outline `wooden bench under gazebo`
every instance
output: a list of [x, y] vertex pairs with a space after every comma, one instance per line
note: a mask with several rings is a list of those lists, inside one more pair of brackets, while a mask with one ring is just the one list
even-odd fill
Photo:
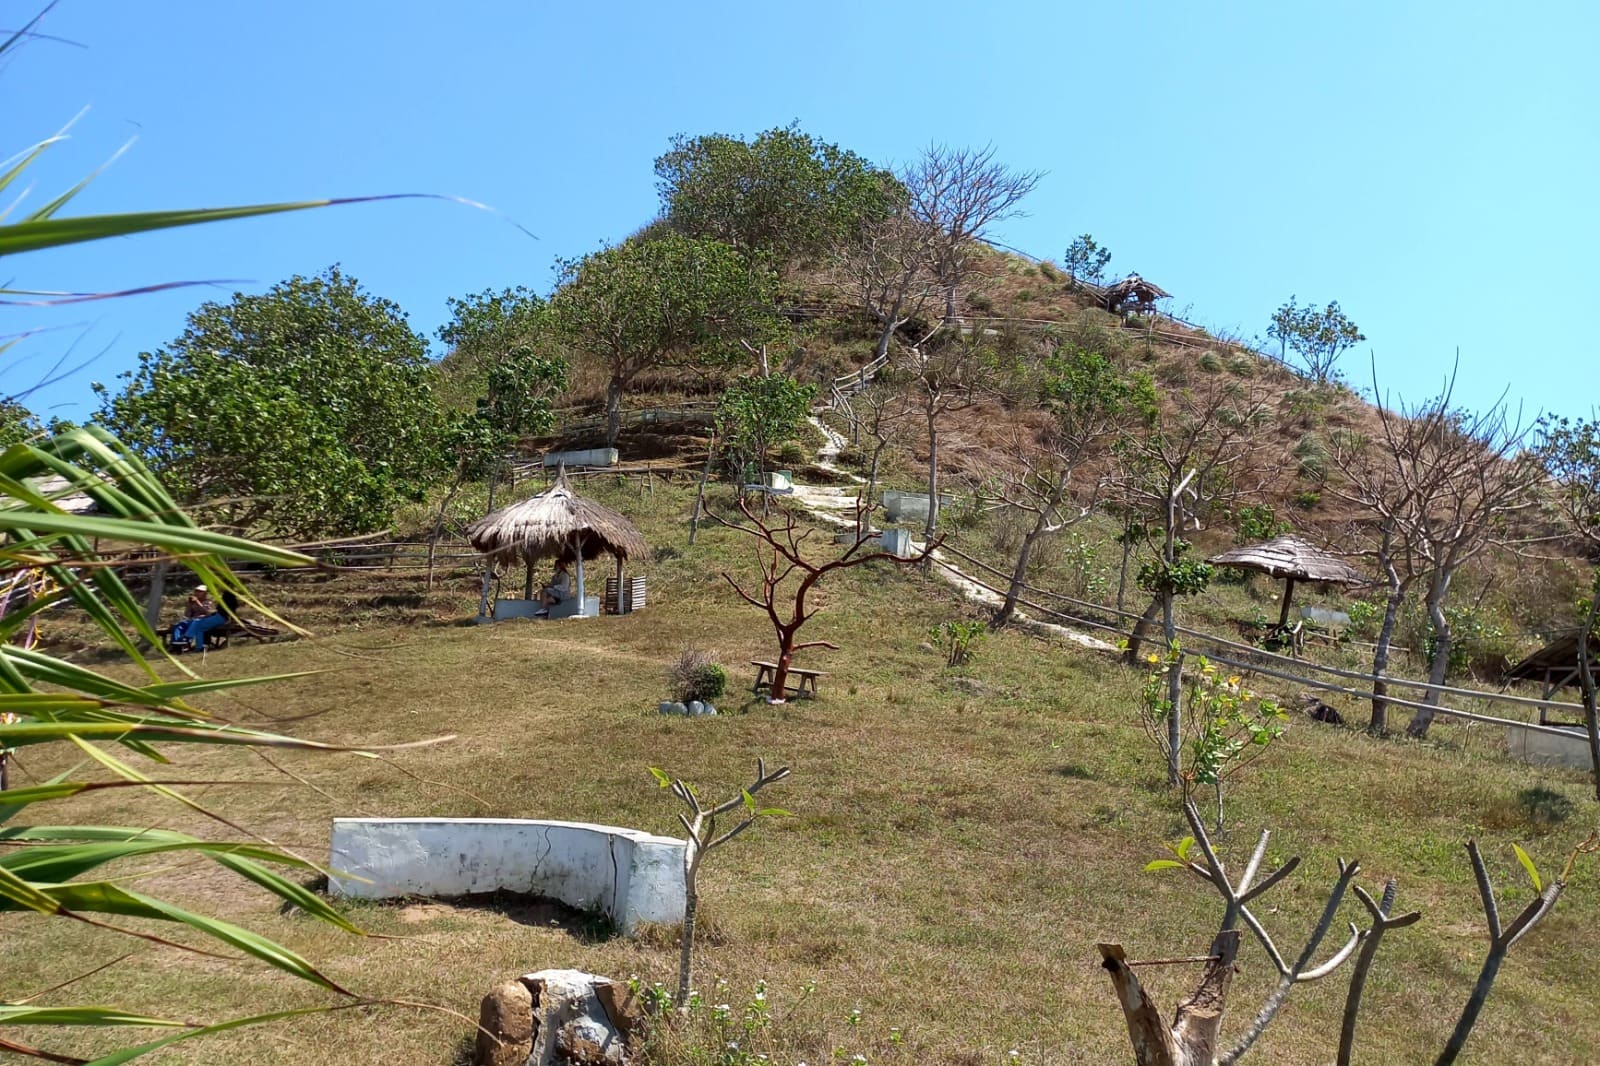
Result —
[[[479, 615], [496, 619], [531, 617], [595, 617], [602, 613], [601, 597], [588, 595], [584, 564], [608, 553], [617, 560], [615, 585], [607, 584], [608, 596], [615, 587], [616, 602], [605, 607], [622, 614], [643, 605], [644, 591], [639, 578], [627, 581], [624, 567], [628, 560], [647, 560], [652, 552], [639, 531], [617, 511], [573, 493], [563, 470], [559, 471], [549, 490], [491, 513], [467, 528], [468, 539], [474, 548], [488, 556], [485, 594]], [[536, 594], [535, 565], [545, 560], [567, 562], [573, 566], [573, 595], [546, 610]], [[512, 567], [520, 563], [526, 567], [522, 599], [499, 599], [490, 604], [487, 585], [490, 575], [501, 566]]]

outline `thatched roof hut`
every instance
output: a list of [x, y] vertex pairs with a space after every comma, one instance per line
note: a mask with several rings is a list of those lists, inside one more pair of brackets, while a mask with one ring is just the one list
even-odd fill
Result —
[[1296, 581], [1348, 585], [1366, 584], [1369, 579], [1339, 558], [1301, 538], [1291, 535], [1283, 535], [1261, 544], [1245, 546], [1208, 558], [1211, 564], [1261, 572], [1275, 578], [1286, 579], [1286, 585], [1279, 625], [1286, 625]]
[[532, 562], [549, 557], [573, 561], [580, 551], [585, 561], [607, 553], [621, 560], [650, 558], [651, 548], [639, 532], [623, 515], [603, 505], [574, 494], [563, 471], [547, 491], [493, 512], [472, 524], [466, 532], [473, 547], [501, 562]]
[[550, 558], [576, 563], [577, 603], [580, 614], [586, 609], [584, 563], [606, 554], [616, 558], [620, 588], [624, 561], [648, 559], [652, 554], [648, 542], [626, 518], [610, 508], [574, 494], [562, 469], [551, 487], [544, 492], [493, 512], [472, 524], [467, 531], [469, 543], [496, 563], [508, 564], [523, 563], [527, 568], [524, 598], [533, 598], [533, 567], [538, 560]]
[[1106, 309], [1115, 314], [1127, 309], [1138, 311], [1152, 308], [1158, 300], [1169, 298], [1171, 294], [1134, 273], [1106, 287], [1101, 296]]

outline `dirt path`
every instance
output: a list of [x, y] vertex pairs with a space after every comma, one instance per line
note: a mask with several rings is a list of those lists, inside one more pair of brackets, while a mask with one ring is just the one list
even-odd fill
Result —
[[[858, 495], [849, 489], [832, 486], [809, 486], [795, 482], [793, 486], [795, 499], [817, 518], [840, 527], [854, 528]], [[937, 548], [931, 555], [936, 564], [931, 571], [956, 588], [967, 599], [991, 609], [999, 606], [1004, 600], [964, 572]], [[1014, 623], [1022, 628], [1086, 648], [1115, 655], [1121, 652], [1115, 645], [1079, 630], [1034, 619], [1019, 610], [1014, 615]], [[824, 435], [826, 442], [818, 451], [816, 466], [863, 486], [866, 481], [836, 464], [838, 453], [849, 442], [813, 415], [810, 420]], [[912, 551], [923, 551], [923, 545], [913, 542]]]

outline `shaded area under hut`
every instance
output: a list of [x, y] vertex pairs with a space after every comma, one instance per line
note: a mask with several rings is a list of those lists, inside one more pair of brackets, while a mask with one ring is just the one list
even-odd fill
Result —
[[1106, 287], [1100, 297], [1105, 309], [1114, 314], [1138, 314], [1153, 310], [1158, 300], [1170, 298], [1170, 294], [1158, 286], [1134, 273]]
[[[625, 562], [648, 560], [652, 553], [647, 541], [625, 517], [608, 507], [573, 493], [563, 468], [546, 491], [493, 512], [473, 523], [466, 532], [471, 545], [488, 557], [484, 600], [479, 612], [497, 618], [542, 616], [542, 604], [534, 597], [536, 564], [543, 560], [564, 561], [574, 566], [576, 588], [570, 597], [549, 608], [548, 617], [594, 617], [601, 612], [600, 598], [587, 594], [585, 563], [609, 553], [617, 561], [617, 612], [626, 611]], [[487, 602], [489, 574], [501, 566], [511, 567], [520, 563], [526, 567], [523, 599]]]
[[1214, 565], [1259, 572], [1286, 582], [1278, 626], [1280, 631], [1287, 627], [1292, 600], [1296, 584], [1304, 582], [1348, 586], [1368, 584], [1370, 580], [1341, 559], [1301, 538], [1291, 535], [1284, 535], [1263, 543], [1238, 548], [1209, 558], [1208, 562]]

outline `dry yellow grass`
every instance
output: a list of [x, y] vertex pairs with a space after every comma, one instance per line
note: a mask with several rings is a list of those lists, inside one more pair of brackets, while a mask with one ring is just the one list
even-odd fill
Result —
[[[1140, 870], [1181, 827], [1133, 708], [1138, 676], [1090, 654], [1005, 632], [988, 640], [964, 673], [991, 693], [972, 696], [923, 644], [929, 625], [965, 613], [942, 585], [885, 566], [840, 574], [811, 633], [844, 646], [810, 660], [827, 671], [820, 700], [770, 708], [730, 692], [717, 719], [661, 719], [665, 667], [686, 644], [714, 648], [743, 684], [746, 660], [771, 652], [763, 618], [732, 601], [715, 570], [746, 563], [744, 540], [711, 528], [693, 550], [683, 544], [684, 492], [663, 490], [625, 505], [665, 554], [651, 569], [652, 607], [625, 619], [469, 627], [441, 622], [345, 628], [317, 641], [227, 650], [203, 663], [210, 677], [314, 669], [326, 672], [216, 699], [217, 711], [328, 741], [377, 745], [454, 732], [456, 741], [376, 763], [351, 757], [282, 757], [304, 785], [247, 756], [177, 751], [184, 773], [270, 780], [270, 787], [196, 789], [201, 799], [267, 837], [321, 858], [333, 815], [489, 815], [591, 820], [672, 832], [672, 808], [646, 770], [657, 765], [717, 792], [743, 781], [758, 755], [795, 767], [770, 798], [798, 817], [771, 821], [712, 858], [703, 879], [709, 932], [700, 960], [703, 988], [725, 978], [732, 998], [764, 979], [780, 1014], [815, 980], [817, 993], [780, 1027], [787, 1061], [827, 1062], [836, 1047], [874, 1062], [935, 1063], [1064, 1063], [1127, 1061], [1126, 1031], [1093, 944], [1120, 940], [1135, 958], [1198, 952], [1211, 939], [1219, 908], [1198, 883]], [[1434, 745], [1384, 742], [1299, 721], [1234, 792], [1229, 854], [1245, 852], [1260, 827], [1273, 827], [1272, 860], [1300, 852], [1307, 860], [1265, 918], [1290, 946], [1309, 925], [1339, 855], [1362, 858], [1369, 888], [1397, 876], [1403, 905], [1425, 910], [1424, 924], [1389, 937], [1369, 991], [1360, 1062], [1431, 1062], [1471, 984], [1485, 945], [1462, 841], [1477, 835], [1512, 908], [1528, 894], [1508, 847], [1519, 840], [1550, 870], [1596, 819], [1580, 776], [1507, 763], [1487, 735], [1444, 724]], [[670, 982], [676, 955], [670, 936], [598, 939], [535, 908], [418, 903], [351, 907], [363, 927], [394, 939], [356, 939], [288, 914], [210, 866], [174, 860], [140, 884], [240, 921], [299, 949], [361, 993], [437, 1003], [471, 1015], [487, 987], [518, 972], [562, 965]], [[211, 1019], [327, 1000], [257, 965], [201, 960], [61, 923], [5, 915], [3, 998], [27, 995], [131, 950], [135, 957], [71, 989], [70, 998]], [[1587, 946], [1600, 931], [1600, 865], [1586, 866], [1546, 926], [1516, 948], [1463, 1062], [1594, 1062], [1600, 1031], [1591, 1003], [1600, 965]], [[208, 1063], [451, 1063], [467, 1028], [447, 1015], [387, 1007], [323, 1016], [189, 1044], [156, 1061]], [[1302, 987], [1249, 1061], [1299, 1066], [1330, 1062], [1345, 980]], [[87, 798], [52, 818], [227, 832], [152, 798], [123, 792]], [[1236, 1032], [1271, 982], [1261, 952], [1247, 944], [1228, 1028]], [[1173, 1004], [1192, 975], [1165, 967], [1149, 983]], [[461, 581], [432, 604], [469, 615], [476, 591]], [[54, 773], [66, 755], [24, 758], [32, 776]], [[63, 1049], [81, 1052], [111, 1046], [93, 1035]]]

